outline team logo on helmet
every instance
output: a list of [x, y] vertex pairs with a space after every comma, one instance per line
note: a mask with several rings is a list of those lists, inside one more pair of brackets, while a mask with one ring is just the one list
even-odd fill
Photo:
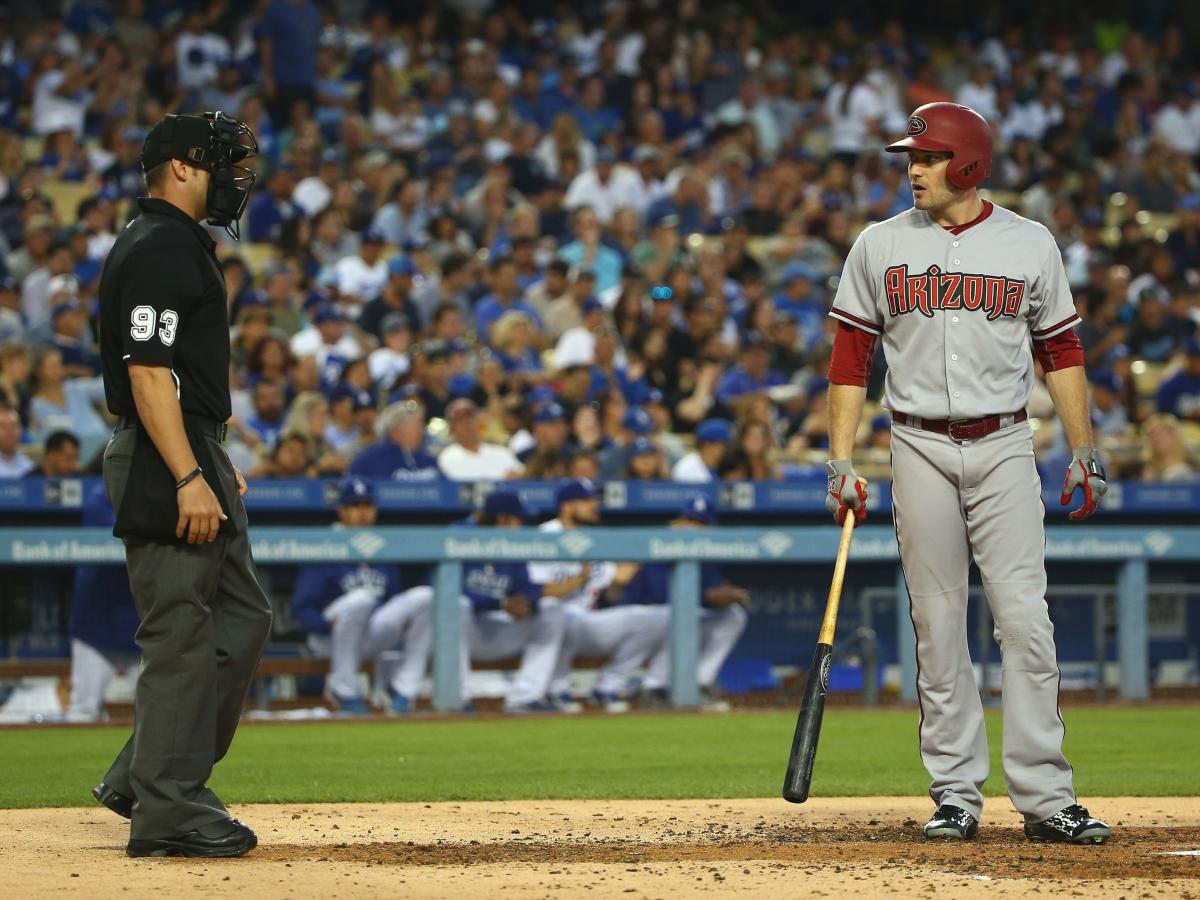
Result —
[[914, 115], [909, 118], [907, 126], [907, 136], [916, 136], [922, 134], [927, 130], [928, 126], [925, 120], [919, 116]]

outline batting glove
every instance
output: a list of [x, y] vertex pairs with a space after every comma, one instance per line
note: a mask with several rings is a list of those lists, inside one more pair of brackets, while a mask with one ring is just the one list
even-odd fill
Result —
[[1103, 498], [1107, 490], [1107, 478], [1101, 453], [1095, 446], [1086, 445], [1073, 448], [1073, 457], [1066, 474], [1060, 500], [1061, 506], [1067, 506], [1077, 488], [1082, 487], [1084, 500], [1081, 507], [1069, 514], [1069, 520], [1078, 521], [1088, 517], [1096, 510], [1098, 502]]
[[854, 471], [850, 460], [831, 460], [826, 463], [828, 482], [828, 496], [826, 500], [826, 508], [833, 516], [836, 523], [842, 526], [847, 510], [853, 510], [858, 523], [865, 521], [867, 513], [866, 505], [867, 497], [865, 482], [861, 481]]

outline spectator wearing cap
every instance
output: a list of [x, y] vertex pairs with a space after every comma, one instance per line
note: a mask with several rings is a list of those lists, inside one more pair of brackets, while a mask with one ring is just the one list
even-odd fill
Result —
[[312, 325], [296, 334], [290, 341], [291, 353], [297, 357], [310, 356], [314, 358], [320, 377], [327, 382], [335, 382], [340, 378], [341, 370], [346, 363], [362, 356], [362, 347], [351, 331], [351, 327], [345, 313], [332, 304], [317, 306], [312, 313]]
[[415, 179], [406, 179], [397, 184], [389, 201], [380, 207], [372, 220], [371, 227], [381, 232], [389, 244], [401, 246], [407, 242], [421, 236], [429, 226], [429, 215], [427, 207], [422, 201], [419, 185]]
[[380, 326], [382, 345], [371, 352], [367, 359], [369, 371], [373, 383], [380, 388], [388, 390], [410, 372], [409, 350], [412, 337], [412, 328], [409, 318], [402, 312], [390, 312], [381, 319]]
[[532, 443], [517, 453], [517, 459], [522, 463], [526, 463], [536, 454], [554, 453], [568, 455], [572, 449], [568, 441], [568, 431], [565, 420], [565, 412], [562, 406], [556, 402], [550, 401], [538, 405], [534, 410], [532, 416]]
[[1159, 412], [1171, 415], [1182, 421], [1200, 423], [1200, 340], [1193, 336], [1184, 346], [1185, 356], [1183, 366], [1159, 385], [1156, 396], [1156, 407]]
[[586, 206], [592, 208], [600, 223], [607, 227], [618, 208], [626, 206], [639, 207], [640, 177], [627, 167], [618, 164], [616, 153], [607, 146], [600, 146], [596, 154], [596, 163], [593, 168], [581, 171], [571, 182], [563, 202], [566, 209], [573, 210]]
[[542, 380], [543, 368], [541, 358], [535, 347], [538, 336], [531, 317], [521, 311], [511, 310], [500, 317], [495, 323], [492, 334], [495, 353], [511, 383], [520, 386], [526, 386], [538, 383]]
[[633, 207], [644, 221], [646, 211], [651, 203], [664, 193], [662, 174], [662, 153], [654, 144], [644, 143], [636, 146], [631, 153], [631, 177], [636, 179], [634, 197], [628, 204]]
[[321, 32], [320, 9], [314, 0], [270, 0], [262, 12], [254, 31], [262, 70], [263, 92], [270, 106], [271, 118], [277, 128], [283, 129], [289, 121], [293, 105], [298, 101], [304, 103], [310, 112], [315, 106], [317, 81], [316, 58]]
[[[702, 707], [712, 711], [729, 711], [728, 703], [720, 699], [717, 678], [721, 668], [743, 633], [748, 621], [747, 605], [750, 599], [749, 592], [730, 583], [716, 563], [701, 563], [700, 570], [701, 635], [697, 666], [697, 678], [700, 687]], [[669, 622], [670, 612], [668, 601], [670, 594], [671, 566], [659, 563], [642, 565], [619, 599], [622, 604], [648, 605], [659, 609], [664, 623]], [[667, 706], [671, 669], [670, 641], [664, 630], [660, 645], [648, 663], [642, 685], [641, 703], [646, 709]], [[689, 500], [671, 523], [671, 528], [692, 529], [712, 527], [718, 520], [710, 500], [699, 495]]]
[[678, 229], [679, 217], [673, 212], [667, 211], [658, 213], [653, 216], [647, 215], [645, 238], [634, 247], [631, 256], [632, 262], [639, 267], [646, 279], [652, 283], [660, 283], [665, 281], [670, 270], [686, 261], [686, 254], [683, 248], [683, 239]]
[[24, 478], [37, 467], [35, 463], [19, 450], [21, 439], [21, 423], [16, 409], [0, 408], [0, 479]]
[[733, 436], [732, 425], [725, 419], [706, 419], [698, 425], [695, 432], [696, 448], [678, 461], [672, 469], [672, 479], [679, 482], [698, 483], [706, 483], [716, 480], [720, 466], [727, 452]]
[[51, 313], [52, 334], [49, 342], [58, 349], [61, 355], [64, 374], [66, 378], [89, 378], [99, 374], [100, 362], [88, 336], [88, 322], [86, 313], [72, 293], [55, 303]]
[[454, 442], [442, 450], [438, 458], [438, 466], [445, 477], [455, 481], [498, 481], [521, 476], [523, 469], [521, 463], [508, 448], [482, 441], [480, 428], [481, 424], [478, 409], [474, 402], [466, 398], [461, 398], [451, 402], [447, 409], [447, 417]]
[[535, 309], [522, 298], [518, 281], [518, 272], [515, 260], [510, 256], [499, 256], [490, 264], [489, 279], [491, 292], [481, 298], [475, 308], [476, 330], [480, 337], [489, 343], [493, 343], [493, 329], [497, 321], [506, 313], [512, 311], [522, 312], [529, 316], [535, 328], [540, 331], [542, 322]]
[[587, 206], [580, 206], [571, 214], [571, 230], [575, 239], [561, 249], [560, 256], [577, 269], [589, 269], [595, 272], [596, 279], [595, 292], [599, 294], [619, 285], [622, 263], [621, 255], [602, 242], [601, 224], [595, 210]]
[[322, 435], [330, 449], [352, 460], [359, 450], [367, 443], [369, 436], [362, 433], [358, 423], [357, 415], [361, 410], [374, 407], [374, 400], [369, 392], [357, 389], [344, 381], [332, 391], [329, 400], [329, 416]]
[[379, 415], [378, 430], [382, 438], [358, 452], [351, 465], [349, 472], [362, 477], [406, 481], [432, 481], [441, 477], [437, 462], [425, 449], [425, 430], [421, 407], [415, 401], [407, 400], [391, 404]]
[[681, 235], [704, 234], [713, 230], [713, 221], [710, 209], [710, 199], [706, 179], [698, 169], [682, 168], [671, 174], [678, 179], [669, 193], [651, 203], [646, 212], [647, 221], [652, 222], [665, 214], [678, 216], [677, 229]]
[[359, 254], [341, 259], [334, 267], [333, 273], [341, 301], [345, 304], [352, 317], [356, 318], [361, 305], [382, 292], [390, 276], [388, 265], [382, 258], [385, 237], [378, 230], [368, 229], [363, 233]]
[[287, 166], [278, 166], [270, 175], [263, 190], [255, 191], [248, 210], [248, 235], [251, 241], [256, 243], [269, 242], [274, 243], [279, 241], [285, 223], [302, 214], [302, 210], [293, 203], [291, 198], [297, 184], [293, 170]]
[[891, 426], [891, 416], [886, 412], [880, 412], [871, 419], [867, 439], [867, 449], [874, 451], [890, 452]]
[[796, 261], [789, 264], [784, 270], [781, 282], [783, 290], [774, 297], [776, 309], [796, 319], [802, 334], [803, 342], [806, 352], [810, 352], [822, 340], [827, 312], [825, 302], [818, 294], [815, 286], [819, 279], [819, 273], [806, 263]]
[[419, 313], [411, 297], [415, 268], [410, 258], [402, 253], [391, 258], [387, 265], [388, 277], [381, 292], [363, 306], [357, 322], [358, 327], [365, 333], [382, 340], [382, 321], [388, 314], [399, 313], [407, 317], [409, 323], [420, 322]]
[[[382, 602], [401, 592], [400, 566], [390, 563], [354, 562], [343, 564], [301, 566], [297, 571], [291, 609], [294, 620], [307, 633], [309, 650], [314, 656], [330, 659], [330, 673], [327, 679], [326, 698], [342, 713], [364, 715], [368, 712], [359, 678], [364, 638], [371, 615]], [[373, 487], [361, 477], [349, 476], [339, 486], [336, 528], [349, 530], [374, 526], [378, 513]]]
[[628, 480], [664, 480], [669, 478], [670, 470], [660, 449], [650, 438], [639, 436], [624, 451], [626, 462], [623, 477]]
[[787, 379], [782, 373], [769, 369], [770, 353], [766, 339], [757, 332], [750, 332], [743, 336], [739, 364], [726, 372], [717, 385], [716, 397], [719, 402], [732, 409], [739, 411], [745, 407], [750, 399], [775, 387], [787, 383]]
[[[652, 416], [641, 406], [626, 407], [617, 428], [606, 432], [610, 439], [607, 447], [597, 454], [602, 478], [620, 478], [626, 467], [627, 459], [627, 449], [639, 438], [656, 439], [657, 426]], [[606, 400], [610, 401], [619, 396], [619, 392], [613, 391], [605, 395]], [[604, 406], [605, 411], [620, 409], [619, 405], [614, 407], [611, 402], [606, 402]]]

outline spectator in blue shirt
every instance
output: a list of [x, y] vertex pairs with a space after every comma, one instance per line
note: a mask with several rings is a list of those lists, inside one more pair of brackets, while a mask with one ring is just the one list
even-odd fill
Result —
[[476, 307], [477, 333], [492, 344], [492, 329], [495, 324], [505, 313], [515, 310], [529, 316], [536, 328], [540, 330], [542, 326], [541, 320], [536, 310], [522, 298], [518, 281], [518, 271], [515, 260], [510, 256], [499, 256], [492, 264], [490, 268], [492, 292], [480, 299]]
[[708, 189], [704, 181], [694, 172], [685, 170], [672, 194], [661, 197], [650, 204], [645, 213], [645, 223], [653, 223], [665, 216], [674, 215], [678, 217], [677, 228], [680, 235], [689, 235], [697, 233], [709, 233], [713, 231], [715, 224], [709, 211], [709, 200]]
[[718, 401], [732, 408], [742, 405], [740, 401], [744, 401], [770, 388], [787, 383], [787, 379], [783, 374], [769, 369], [770, 354], [766, 340], [759, 332], [749, 332], [743, 337], [741, 359], [738, 365], [724, 374], [716, 389], [716, 396]]
[[819, 273], [806, 263], [794, 261], [785, 268], [782, 279], [783, 291], [774, 297], [776, 311], [789, 315], [796, 320], [802, 332], [805, 351], [810, 352], [821, 341], [828, 312], [827, 306], [814, 287], [819, 280]]
[[386, 408], [379, 418], [379, 428], [383, 439], [364, 448], [351, 463], [349, 474], [363, 477], [404, 481], [425, 482], [437, 480], [441, 477], [435, 458], [424, 450], [425, 433], [420, 407], [415, 401], [400, 401]]
[[314, 107], [317, 78], [316, 59], [321, 30], [320, 11], [318, 4], [312, 0], [270, 0], [259, 21], [256, 32], [262, 70], [263, 90], [269, 104], [271, 117], [276, 127], [281, 128], [289, 124], [292, 105], [298, 101], [304, 102], [310, 110]]
[[242, 424], [243, 430], [250, 433], [251, 438], [246, 442], [265, 447], [273, 447], [281, 436], [286, 418], [286, 401], [282, 385], [274, 380], [261, 379], [255, 383], [252, 390], [253, 414]]
[[574, 111], [582, 134], [594, 143], [602, 143], [607, 135], [619, 129], [622, 123], [620, 117], [614, 109], [606, 104], [606, 93], [603, 79], [598, 76], [592, 76], [584, 81], [579, 102]]
[[1184, 366], [1172, 376], [1163, 381], [1158, 388], [1156, 399], [1156, 405], [1159, 412], [1170, 414], [1181, 420], [1200, 423], [1200, 340], [1193, 338], [1185, 344], [1186, 358]]
[[295, 187], [295, 180], [292, 172], [286, 167], [278, 167], [271, 175], [264, 191], [256, 192], [248, 211], [248, 232], [251, 242], [278, 242], [285, 222], [289, 221], [300, 214], [300, 210], [290, 199]]
[[573, 212], [571, 220], [573, 233], [576, 239], [563, 247], [559, 256], [578, 270], [586, 269], [595, 273], [596, 283], [595, 289], [598, 295], [618, 286], [623, 266], [621, 254], [602, 243], [600, 222], [594, 210], [587, 206], [581, 206]]

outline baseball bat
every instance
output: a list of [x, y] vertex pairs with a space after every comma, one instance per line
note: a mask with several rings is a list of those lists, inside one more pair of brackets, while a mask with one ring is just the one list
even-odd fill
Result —
[[849, 510], [845, 517], [822, 625], [807, 678], [804, 696], [794, 735], [782, 794], [785, 800], [795, 803], [803, 803], [808, 799], [814, 764], [829, 682], [833, 643], [847, 560], [855, 524], [854, 510]]

